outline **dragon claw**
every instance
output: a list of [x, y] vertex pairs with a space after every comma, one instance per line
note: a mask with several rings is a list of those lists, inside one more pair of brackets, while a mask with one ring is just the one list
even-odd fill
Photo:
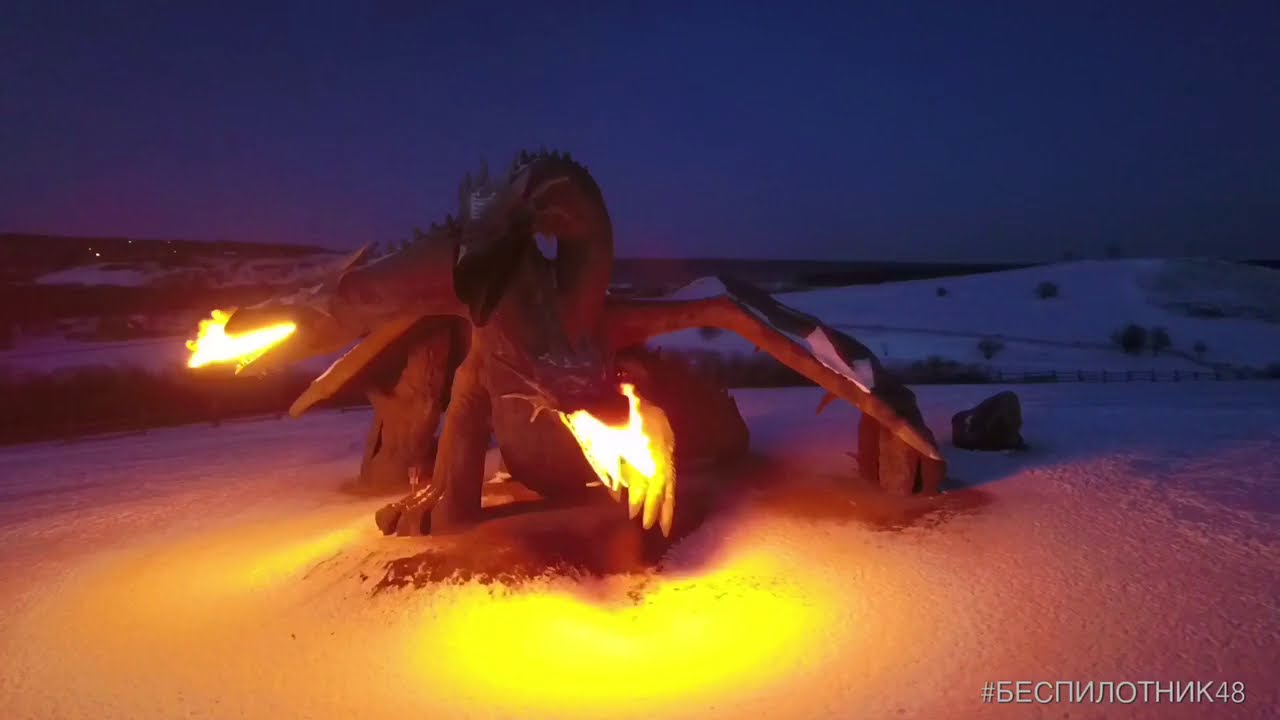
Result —
[[398, 501], [384, 506], [375, 513], [375, 522], [384, 535], [416, 536], [431, 534], [431, 513], [439, 501], [443, 491], [436, 486], [429, 483], [426, 487], [413, 493]]
[[554, 410], [543, 401], [539, 396], [535, 395], [516, 393], [508, 393], [500, 396], [505, 399], [515, 399], [524, 400], [528, 402], [533, 406], [530, 417], [529, 422], [534, 422], [543, 411], [554, 412]]
[[375, 521], [380, 531], [385, 535], [390, 535], [395, 534], [404, 508], [401, 502], [386, 504], [375, 513]]
[[645, 494], [643, 486], [638, 482], [628, 487], [628, 517], [633, 520], [640, 516], [645, 504]]
[[815, 414], [821, 414], [826, 408], [828, 406], [837, 399], [836, 395], [828, 391], [823, 394], [816, 409]]
[[399, 517], [395, 533], [400, 536], [415, 536], [431, 534], [431, 509], [420, 504], [405, 508]]

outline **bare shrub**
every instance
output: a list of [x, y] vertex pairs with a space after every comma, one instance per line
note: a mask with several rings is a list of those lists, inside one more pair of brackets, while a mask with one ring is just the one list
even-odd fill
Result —
[[990, 360], [1005, 348], [1004, 343], [997, 338], [989, 336], [983, 338], [978, 342], [977, 347], [980, 353], [985, 359]]
[[1149, 332], [1149, 345], [1153, 355], [1157, 355], [1161, 352], [1170, 348], [1172, 344], [1170, 336], [1166, 328], [1162, 327], [1154, 327]]
[[1141, 354], [1148, 345], [1148, 333], [1147, 329], [1133, 322], [1112, 334], [1112, 342], [1121, 348], [1125, 353], [1133, 355]]
[[1056, 283], [1045, 281], [1037, 284], [1035, 291], [1036, 296], [1040, 299], [1049, 299], [1058, 297], [1060, 293], [1059, 287]]

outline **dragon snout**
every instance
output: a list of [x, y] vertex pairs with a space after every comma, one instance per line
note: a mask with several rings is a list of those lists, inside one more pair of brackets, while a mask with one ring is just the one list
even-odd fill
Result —
[[629, 416], [630, 408], [629, 401], [616, 384], [590, 383], [563, 393], [559, 398], [555, 398], [557, 409], [566, 414], [581, 410], [584, 410], [606, 424], [615, 425], [625, 423]]
[[[620, 384], [600, 367], [570, 366], [549, 362], [535, 363], [532, 372], [522, 370], [503, 360], [504, 364], [535, 393], [528, 397], [535, 405], [567, 415], [580, 410], [587, 411], [602, 422], [609, 424], [625, 423], [629, 417], [630, 407], [628, 398], [622, 394]], [[527, 397], [520, 393], [513, 396]]]

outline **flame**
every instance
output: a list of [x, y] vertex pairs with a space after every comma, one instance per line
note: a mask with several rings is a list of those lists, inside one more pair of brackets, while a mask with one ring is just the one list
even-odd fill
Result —
[[248, 332], [230, 335], [225, 332], [225, 327], [231, 313], [214, 309], [209, 319], [200, 320], [197, 339], [187, 341], [186, 346], [192, 353], [187, 363], [188, 368], [199, 368], [207, 365], [235, 361], [238, 371], [287, 338], [296, 330], [296, 324], [287, 322], [279, 323]]
[[644, 414], [652, 414], [651, 406], [642, 407], [640, 398], [636, 395], [634, 385], [621, 384], [620, 390], [627, 397], [630, 408], [628, 421], [624, 425], [610, 426], [583, 409], [561, 416], [581, 447], [586, 458], [602, 483], [611, 490], [617, 491], [629, 485], [626, 469], [630, 468], [649, 481], [658, 475], [659, 463], [653, 440], [644, 423]]

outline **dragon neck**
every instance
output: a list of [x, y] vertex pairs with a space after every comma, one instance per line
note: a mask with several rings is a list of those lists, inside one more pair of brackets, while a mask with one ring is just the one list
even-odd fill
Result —
[[611, 275], [614, 256], [612, 226], [600, 189], [585, 168], [561, 155], [534, 161], [526, 195], [535, 212], [534, 228], [537, 233], [557, 238], [557, 255], [555, 263], [557, 294], [560, 313], [568, 340], [576, 345], [598, 330]]
[[613, 260], [612, 236], [606, 231], [567, 241], [560, 241], [557, 254], [556, 269], [557, 285], [561, 314], [569, 340], [577, 345], [585, 335], [598, 330], [606, 294], [610, 283]]

